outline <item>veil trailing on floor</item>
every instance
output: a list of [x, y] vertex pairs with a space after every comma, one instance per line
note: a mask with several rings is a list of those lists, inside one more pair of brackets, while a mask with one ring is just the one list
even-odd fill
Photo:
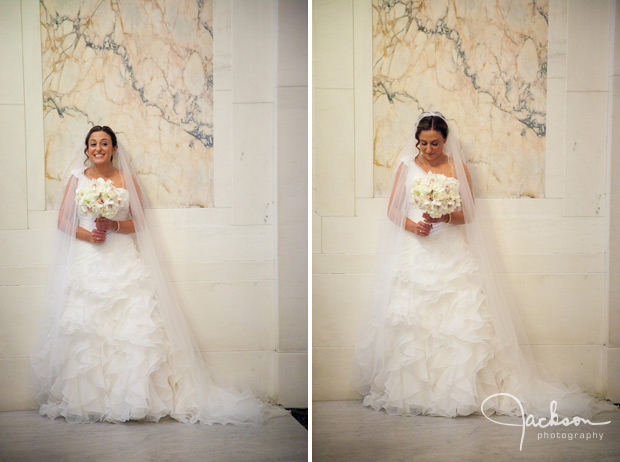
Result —
[[[508, 285], [492, 245], [492, 237], [481, 221], [476, 209], [475, 199], [466, 172], [464, 152], [457, 136], [445, 117], [439, 112], [427, 112], [420, 115], [405, 145], [400, 152], [392, 178], [393, 187], [386, 216], [382, 220], [378, 233], [379, 239], [371, 299], [356, 346], [351, 378], [358, 391], [365, 396], [370, 392], [374, 379], [384, 368], [390, 352], [389, 336], [385, 334], [387, 309], [394, 286], [396, 266], [404, 244], [408, 202], [405, 183], [409, 169], [413, 167], [417, 151], [415, 135], [418, 124], [425, 116], [435, 116], [443, 118], [449, 126], [449, 133], [443, 150], [453, 164], [453, 170], [459, 182], [465, 224], [456, 226], [463, 226], [465, 238], [469, 249], [477, 263], [490, 317], [497, 336], [498, 348], [494, 355], [511, 371], [506, 377], [496, 377], [499, 389], [518, 398], [524, 408], [524, 413], [542, 417], [549, 416], [551, 400], [557, 402], [557, 414], [561, 417], [574, 417], [589, 418], [601, 411], [617, 409], [612, 403], [595, 398], [585, 393], [576, 385], [566, 386], [551, 377], [542, 365], [533, 359], [527, 335], [520, 318], [518, 309], [508, 289]], [[520, 415], [519, 405], [512, 398], [503, 395], [490, 398], [484, 408], [505, 409], [512, 408], [508, 415]]]
[[[168, 379], [175, 394], [174, 407], [170, 414], [173, 418], [186, 423], [257, 425], [270, 417], [287, 414], [283, 408], [265, 403], [255, 397], [248, 391], [241, 392], [222, 382], [215, 371], [204, 363], [199, 349], [184, 318], [183, 314], [169, 279], [160, 263], [161, 250], [146, 194], [140, 190], [135, 171], [124, 146], [120, 142], [112, 164], [120, 170], [124, 188], [128, 191], [130, 200], [130, 212], [135, 228], [135, 240], [138, 251], [151, 277], [158, 302], [159, 312], [166, 334], [171, 346], [169, 361], [174, 364], [175, 375]], [[75, 149], [75, 154], [61, 177], [61, 192], [55, 207], [58, 212], [58, 225], [45, 298], [44, 313], [35, 347], [31, 356], [31, 392], [39, 404], [45, 404], [48, 400], [50, 389], [59, 373], [64, 357], [60, 342], [61, 335], [60, 322], [66, 305], [72, 264], [75, 258], [78, 217], [75, 196], [78, 181], [74, 173], [84, 171], [91, 163], [85, 160], [83, 140]]]

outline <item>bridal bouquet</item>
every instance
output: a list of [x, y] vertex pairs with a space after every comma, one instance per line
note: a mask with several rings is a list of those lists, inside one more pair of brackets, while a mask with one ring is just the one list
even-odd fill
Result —
[[128, 198], [128, 192], [124, 189], [116, 188], [111, 180], [105, 180], [101, 177], [90, 181], [76, 191], [76, 199], [78, 206], [82, 212], [97, 218], [103, 217], [111, 219], [115, 216], [124, 203]]
[[437, 218], [455, 211], [461, 206], [461, 200], [459, 192], [459, 183], [457, 179], [440, 174], [429, 172], [425, 177], [417, 179], [411, 191], [415, 202], [419, 208], [428, 213], [430, 217]]

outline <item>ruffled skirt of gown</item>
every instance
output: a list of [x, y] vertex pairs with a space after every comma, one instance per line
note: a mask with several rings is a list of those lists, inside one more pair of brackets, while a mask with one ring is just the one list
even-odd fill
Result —
[[[396, 415], [427, 415], [452, 417], [460, 415], [481, 414], [481, 404], [485, 398], [497, 393], [510, 393], [520, 398], [523, 392], [514, 362], [498, 346], [497, 336], [490, 318], [476, 262], [469, 251], [461, 229], [457, 226], [449, 225], [423, 238], [408, 233], [405, 239], [404, 249], [398, 260], [393, 289], [383, 322], [385, 351], [382, 370], [377, 371], [363, 401], [364, 405]], [[611, 403], [599, 402], [581, 392], [577, 386], [565, 387], [540, 381], [538, 385], [541, 401], [550, 395], [584, 417], [595, 411], [615, 409]], [[505, 396], [491, 398], [484, 406], [485, 414], [521, 415], [517, 402]], [[543, 403], [536, 403], [536, 410], [543, 408]], [[548, 415], [549, 401], [544, 404]]]
[[[80, 241], [76, 241], [76, 258], [71, 270], [66, 307], [60, 320], [59, 333], [61, 364], [54, 377], [47, 379], [51, 383], [46, 402], [41, 404], [40, 413], [53, 419], [61, 415], [71, 422], [107, 421], [116, 422], [131, 420], [157, 421], [167, 415], [184, 422], [227, 423], [259, 424], [267, 417], [287, 413], [284, 409], [269, 405], [247, 394], [243, 395], [218, 387], [211, 383], [212, 407], [225, 416], [201, 416], [197, 397], [201, 395], [192, 381], [193, 377], [170, 360], [172, 351], [158, 311], [158, 302], [147, 270], [137, 251], [132, 236], [110, 233], [103, 245], [94, 245]], [[34, 375], [37, 370], [37, 356], [33, 362]]]

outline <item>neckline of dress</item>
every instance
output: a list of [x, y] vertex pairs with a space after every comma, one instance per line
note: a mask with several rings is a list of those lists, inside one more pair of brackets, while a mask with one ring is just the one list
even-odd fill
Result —
[[[88, 177], [85, 173], [86, 170], [91, 167], [87, 167], [81, 171], [81, 174], [88, 180], [95, 180], [99, 178], [103, 178], [104, 177], [92, 178]], [[114, 187], [118, 189], [122, 189], [126, 191], [128, 191], [125, 187], [121, 186], [122, 187], [118, 187], [114, 185]], [[121, 180], [123, 180], [122, 177], [121, 175]], [[106, 179], [106, 181], [108, 180], [110, 179]]]
[[[417, 156], [413, 158], [413, 164], [421, 171], [428, 175], [429, 172], [431, 173], [444, 175], [444, 176], [448, 177], [448, 176], [443, 174], [444, 173], [437, 173], [428, 171], [428, 172], [425, 170], [419, 165], [416, 163]], [[450, 166], [452, 175], [454, 172], [451, 164]], [[450, 178], [459, 179], [455, 176], [449, 176], [449, 179]]]

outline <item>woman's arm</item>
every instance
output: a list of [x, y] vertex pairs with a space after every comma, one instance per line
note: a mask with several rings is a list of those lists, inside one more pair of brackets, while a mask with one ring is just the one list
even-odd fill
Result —
[[400, 208], [396, 206], [396, 204], [406, 200], [406, 188], [399, 188], [399, 184], [404, 183], [404, 179], [400, 176], [405, 174], [402, 162], [396, 173], [393, 187], [388, 204], [388, 216], [390, 220], [397, 224], [404, 222], [404, 228], [405, 230], [421, 236], [427, 236], [432, 228], [432, 224], [422, 221], [417, 223], [405, 216]]
[[[464, 213], [461, 209], [461, 211], [456, 211], [438, 218], [432, 218], [426, 213], [423, 214], [424, 219], [428, 222], [433, 223], [438, 223], [443, 222], [458, 225], [465, 223]], [[467, 166], [463, 164], [467, 180], [468, 186], [473, 200], [474, 198], [471, 177]]]
[[71, 233], [75, 227], [75, 238], [92, 243], [101, 243], [105, 242], [105, 233], [97, 230], [89, 231], [79, 226], [75, 226], [76, 214], [74, 213], [69, 217], [71, 207], [74, 207], [73, 201], [75, 196], [75, 190], [77, 186], [77, 178], [72, 176], [67, 185], [64, 193], [59, 212], [58, 219], [58, 228], [65, 233]]
[[[120, 221], [116, 220], [112, 220], [105, 218], [99, 218], [95, 220], [95, 222], [98, 230], [106, 232], [108, 231], [119, 232], [117, 233], [128, 234], [135, 233], [135, 226], [133, 220], [124, 220]], [[139, 201], [139, 206], [142, 207], [142, 199], [141, 192], [136, 179], [133, 177], [133, 184], [135, 185], [136, 191]]]
[[97, 218], [95, 221], [98, 230], [106, 232], [111, 231], [120, 233], [125, 234], [130, 234], [135, 232], [135, 228], [133, 220], [121, 220], [123, 221], [112, 220], [105, 218]]

